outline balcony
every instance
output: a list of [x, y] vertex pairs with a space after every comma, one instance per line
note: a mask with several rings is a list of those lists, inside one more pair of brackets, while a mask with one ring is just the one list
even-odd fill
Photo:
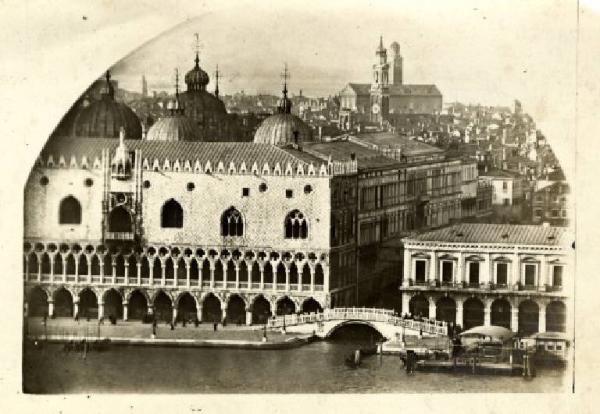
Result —
[[133, 241], [135, 236], [133, 232], [112, 232], [106, 231], [105, 234], [105, 240], [126, 241]]

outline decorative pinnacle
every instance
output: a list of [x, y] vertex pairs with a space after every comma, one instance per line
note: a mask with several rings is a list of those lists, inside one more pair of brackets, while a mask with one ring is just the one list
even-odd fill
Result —
[[286, 98], [287, 96], [287, 81], [290, 77], [290, 74], [288, 70], [287, 63], [285, 63], [284, 66], [284, 71], [281, 75], [281, 77], [284, 81], [283, 88], [283, 93]]
[[178, 82], [179, 81], [178, 68], [175, 68], [175, 81], [176, 97], [180, 96], [179, 95], [179, 91]]

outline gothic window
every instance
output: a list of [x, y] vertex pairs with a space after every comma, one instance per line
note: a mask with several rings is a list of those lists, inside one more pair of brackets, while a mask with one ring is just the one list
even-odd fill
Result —
[[221, 218], [221, 236], [243, 236], [244, 227], [243, 223], [243, 219], [239, 211], [233, 207], [231, 207], [224, 212]]
[[166, 201], [162, 208], [161, 215], [161, 227], [166, 228], [183, 228], [183, 211], [181, 206], [175, 199], [170, 199]]
[[109, 221], [108, 227], [110, 232], [132, 232], [132, 221], [131, 216], [129, 212], [126, 208], [122, 206], [118, 206], [113, 209], [109, 215], [108, 221]]
[[307, 221], [304, 215], [298, 210], [293, 210], [286, 216], [285, 223], [285, 238], [292, 239], [306, 239], [308, 236], [308, 226]]
[[81, 224], [81, 206], [78, 200], [72, 196], [68, 196], [61, 201], [59, 211], [59, 224]]

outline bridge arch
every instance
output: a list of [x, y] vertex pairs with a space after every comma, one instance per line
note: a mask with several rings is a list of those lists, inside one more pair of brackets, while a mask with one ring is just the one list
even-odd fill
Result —
[[331, 338], [339, 329], [350, 326], [366, 326], [370, 328], [377, 334], [383, 338], [389, 339], [376, 325], [369, 321], [352, 319], [340, 321], [329, 328], [326, 332], [324, 336], [325, 339]]

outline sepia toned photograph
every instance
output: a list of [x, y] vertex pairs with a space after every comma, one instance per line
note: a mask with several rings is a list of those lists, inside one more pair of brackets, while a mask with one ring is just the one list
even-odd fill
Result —
[[[94, 66], [96, 72], [46, 136], [31, 138], [45, 141], [23, 185], [22, 281], [22, 392], [26, 394], [237, 394], [574, 393], [575, 286], [574, 136], [557, 109], [566, 93], [574, 94], [573, 69], [576, 5], [566, 2], [540, 14], [535, 25], [529, 23], [532, 13], [544, 11], [542, 3], [509, 1], [506, 5], [464, 3], [448, 22], [451, 5], [437, 4], [435, 13], [422, 4], [379, 2], [334, 13], [331, 5], [240, 3], [237, 7], [200, 11], [148, 40], [140, 37], [137, 48], [107, 66]], [[95, 16], [81, 15], [83, 25]]]

